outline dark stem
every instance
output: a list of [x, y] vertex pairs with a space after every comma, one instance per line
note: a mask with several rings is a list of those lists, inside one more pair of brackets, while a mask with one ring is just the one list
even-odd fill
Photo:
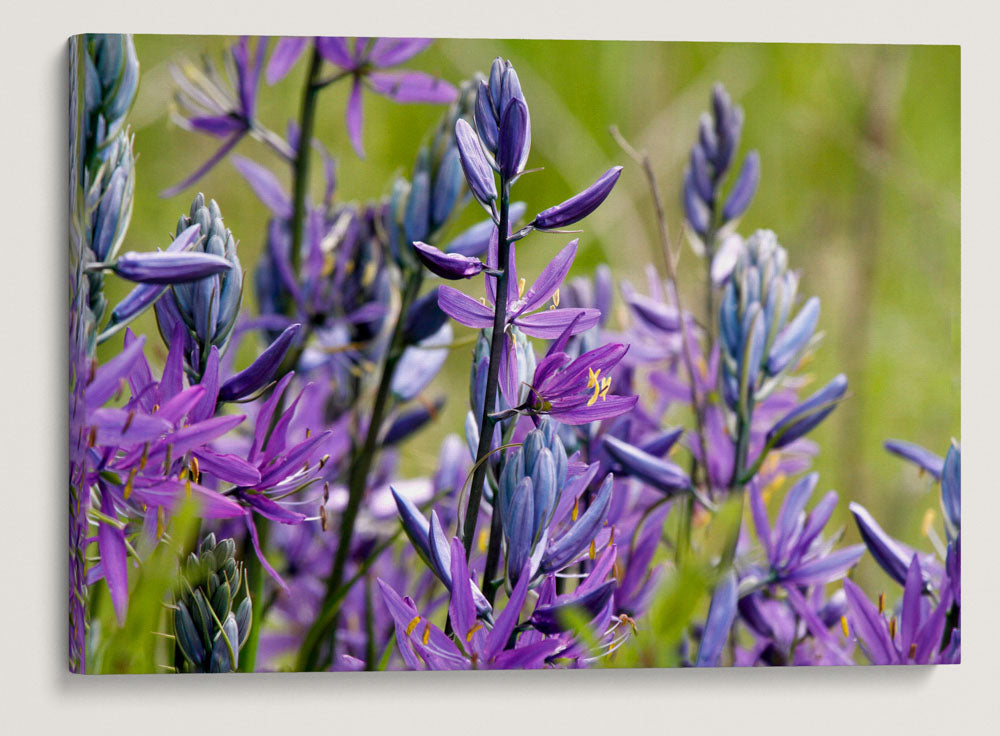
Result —
[[[290, 256], [293, 272], [298, 273], [305, 222], [306, 201], [309, 181], [310, 145], [314, 127], [317, 97], [320, 88], [317, 84], [322, 66], [322, 57], [313, 45], [309, 73], [303, 94], [299, 124], [300, 133], [293, 171], [293, 209], [291, 223], [291, 249]], [[254, 670], [261, 624], [264, 617], [257, 613], [263, 610], [263, 591], [265, 572], [252, 546], [248, 533], [242, 553], [246, 564], [250, 595], [254, 612], [248, 637], [240, 656], [239, 671], [250, 672]], [[261, 553], [265, 553], [268, 535], [268, 521], [261, 516], [256, 523]], [[293, 369], [302, 348], [292, 348], [279, 369], [280, 376]], [[281, 413], [281, 407], [277, 407], [271, 429]]]
[[[408, 276], [384, 364], [364, 442], [355, 455], [349, 470], [347, 505], [341, 517], [337, 549], [331, 573], [326, 581], [326, 592], [322, 608], [323, 612], [337, 604], [337, 595], [342, 583], [350, 551], [356, 519], [366, 488], [366, 482], [378, 450], [378, 440], [389, 401], [390, 388], [397, 364], [403, 353], [406, 316], [419, 291], [422, 281], [422, 272], [418, 267]], [[299, 656], [299, 670], [315, 670], [319, 664], [328, 664], [332, 659], [336, 633], [337, 616], [335, 611], [333, 616], [320, 615], [308, 632]], [[330, 646], [323, 646], [327, 639]]]
[[318, 94], [322, 87], [318, 82], [322, 65], [322, 58], [313, 44], [310, 62], [309, 74], [303, 95], [299, 126], [299, 138], [294, 165], [293, 180], [290, 258], [293, 272], [297, 274], [301, 261], [301, 253], [305, 224], [306, 202], [309, 182], [310, 148], [315, 122], [315, 117]]
[[493, 434], [494, 422], [492, 415], [497, 396], [499, 365], [505, 332], [509, 261], [509, 183], [501, 178], [501, 187], [498, 232], [498, 266], [500, 273], [497, 279], [494, 317], [485, 396], [479, 428], [480, 433], [476, 459], [476, 466], [471, 485], [464, 525], [463, 540], [467, 560], [471, 555], [488, 463], [485, 459], [489, 452]]

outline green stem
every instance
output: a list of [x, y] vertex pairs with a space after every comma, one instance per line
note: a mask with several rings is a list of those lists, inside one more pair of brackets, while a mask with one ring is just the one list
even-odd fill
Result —
[[[310, 148], [315, 122], [317, 96], [321, 87], [317, 84], [322, 66], [322, 57], [313, 45], [309, 73], [303, 94], [299, 124], [300, 130], [293, 171], [293, 208], [291, 222], [291, 245], [290, 256], [293, 272], [298, 274], [305, 225], [306, 203], [309, 180]], [[263, 593], [265, 572], [255, 553], [248, 534], [243, 550], [243, 557], [247, 566], [248, 586], [254, 612], [247, 641], [241, 652], [239, 667], [240, 672], [253, 672], [254, 670], [263, 615], [258, 615], [263, 609]], [[256, 524], [261, 553], [265, 553], [268, 535], [268, 521], [261, 517]], [[293, 368], [301, 349], [296, 347], [294, 361], [291, 354], [287, 355], [279, 370], [279, 375], [283, 375]], [[281, 413], [280, 406], [275, 413], [275, 422]]]
[[498, 267], [501, 274], [497, 277], [495, 307], [485, 397], [479, 429], [480, 433], [476, 459], [476, 466], [472, 481], [464, 524], [463, 539], [467, 560], [471, 555], [488, 463], [484, 460], [490, 451], [494, 422], [492, 416], [497, 394], [499, 369], [506, 323], [509, 255], [509, 183], [501, 178], [501, 188], [498, 229]]
[[326, 593], [320, 615], [307, 634], [301, 650], [297, 669], [309, 671], [331, 662], [335, 645], [337, 617], [338, 611], [332, 609], [339, 603], [337, 595], [343, 581], [357, 517], [366, 487], [366, 482], [378, 450], [378, 440], [389, 401], [390, 388], [397, 364], [403, 353], [405, 318], [419, 291], [422, 281], [422, 271], [418, 268], [413, 271], [407, 279], [383, 368], [365, 438], [350, 467], [348, 485], [348, 502], [341, 517], [338, 544], [332, 570], [326, 582]]

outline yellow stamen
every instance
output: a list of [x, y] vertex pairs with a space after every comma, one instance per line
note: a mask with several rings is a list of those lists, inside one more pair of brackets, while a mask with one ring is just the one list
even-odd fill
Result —
[[190, 476], [195, 483], [200, 482], [200, 470], [198, 461], [196, 457], [192, 456], [190, 463]]
[[489, 533], [487, 529], [481, 529], [478, 538], [478, 547], [480, 552], [484, 552], [487, 550], [488, 544]]
[[571, 514], [571, 519], [574, 523], [577, 519], [579, 514], [579, 498], [574, 503]]
[[162, 506], [157, 507], [157, 512], [156, 535], [157, 539], [162, 538], [164, 531], [165, 522], [164, 521], [164, 511]]
[[411, 635], [421, 620], [421, 616], [417, 615], [409, 622], [405, 630], [407, 636]]
[[523, 277], [518, 280], [518, 294], [519, 298], [522, 298], [525, 290], [526, 285], [526, 281]]
[[558, 307], [560, 300], [560, 292], [558, 287], [552, 295], [552, 301], [553, 307]]
[[596, 556], [596, 545], [594, 541], [592, 541], [589, 548], [589, 559], [594, 560]]
[[840, 619], [841, 629], [846, 639], [850, 635], [849, 630], [848, 622], [846, 616], [842, 615]]
[[923, 518], [922, 525], [922, 533], [924, 536], [928, 536], [931, 530], [935, 516], [934, 510], [932, 508], [927, 510]]
[[130, 497], [132, 492], [134, 479], [138, 471], [138, 467], [133, 467], [130, 471], [123, 493], [124, 500], [128, 500]]
[[880, 592], [878, 599], [878, 611], [880, 614], [884, 613], [885, 605], [885, 596], [884, 592]]
[[429, 641], [430, 633], [429, 624], [425, 628], [422, 637], [422, 642], [425, 646]]
[[889, 627], [890, 638], [894, 639], [896, 635], [896, 630], [897, 628], [896, 617], [894, 616], [890, 618]]
[[470, 629], [466, 636], [466, 641], [471, 643], [473, 636], [478, 630], [482, 629], [482, 623], [478, 623]]
[[377, 273], [377, 266], [374, 261], [370, 261], [366, 266], [361, 279], [361, 283], [363, 287], [368, 287], [373, 283]]
[[600, 396], [602, 400], [606, 400], [608, 392], [611, 386], [612, 381], [610, 377], [602, 379], [601, 383]]
[[908, 656], [911, 660], [915, 658], [917, 648], [917, 644], [915, 643], [911, 643], [908, 654]]
[[598, 384], [599, 377], [602, 369], [599, 369], [595, 372], [592, 368], [588, 368], [588, 380], [587, 387], [588, 389], [596, 387]]

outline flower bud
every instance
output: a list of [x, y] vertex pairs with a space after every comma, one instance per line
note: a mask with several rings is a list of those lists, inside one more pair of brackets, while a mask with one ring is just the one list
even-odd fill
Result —
[[606, 171], [596, 182], [586, 189], [573, 197], [538, 214], [532, 223], [537, 229], [555, 229], [562, 228], [575, 223], [589, 215], [600, 206], [607, 197], [619, 179], [622, 170], [622, 166], [615, 166]]
[[488, 206], [497, 198], [496, 186], [493, 171], [488, 162], [474, 130], [463, 118], [456, 122], [456, 137], [462, 168], [469, 187], [473, 194], [483, 205]]

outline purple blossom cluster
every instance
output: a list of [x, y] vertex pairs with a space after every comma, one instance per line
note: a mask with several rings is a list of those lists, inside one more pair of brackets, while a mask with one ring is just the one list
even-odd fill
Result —
[[[649, 161], [622, 144], [649, 176], [667, 269], [665, 278], [650, 265], [644, 292], [600, 267], [592, 278], [569, 275], [587, 234], [557, 245], [533, 282], [518, 275], [518, 251], [530, 237], [540, 251], [601, 208], [624, 172], [614, 165], [579, 193], [520, 224], [529, 206], [512, 200], [512, 190], [529, 169], [532, 129], [528, 102], [513, 64], [498, 57], [488, 72], [457, 85], [402, 66], [428, 47], [428, 39], [242, 38], [203, 66], [176, 64], [177, 120], [185, 129], [223, 141], [215, 155], [164, 195], [178, 195], [228, 159], [269, 213], [260, 260], [248, 268], [218, 203], [197, 193], [162, 252], [117, 253], [131, 214], [135, 169], [126, 119], [140, 71], [127, 36], [85, 36], [71, 41], [70, 661], [73, 671], [91, 671], [113, 640], [94, 620], [106, 589], [112, 627], [127, 627], [147, 559], [163, 544], [178, 550], [175, 580], [159, 592], [170, 671], [553, 668], [643, 664], [648, 632], [670, 627], [677, 635], [654, 643], [671, 663], [695, 666], [946, 663], [960, 660], [960, 451], [954, 442], [944, 459], [904, 441], [886, 445], [940, 483], [945, 539], [929, 528], [932, 555], [890, 537], [863, 506], [849, 505], [863, 543], [845, 546], [828, 526], [841, 500], [834, 490], [818, 495], [811, 433], [848, 395], [843, 374], [807, 395], [802, 363], [818, 345], [819, 299], [801, 297], [793, 256], [770, 230], [737, 234], [761, 178], [760, 157], [750, 152], [724, 196], [744, 128], [743, 114], [720, 85], [700, 126], [681, 188], [683, 211], [702, 263], [707, 312], [698, 315], [682, 305], [673, 249]], [[363, 157], [363, 95], [447, 106], [405, 175], [388, 183], [385, 197], [363, 203], [343, 198], [334, 155], [317, 139], [319, 94], [340, 82], [349, 88], [343, 139]], [[465, 427], [443, 439], [434, 473], [407, 479], [399, 472], [399, 444], [437, 422], [442, 402], [434, 382], [464, 330], [473, 330]], [[307, 64], [300, 115], [278, 135], [257, 114], [262, 84], [278, 85], [304, 56]], [[895, 601], [870, 597], [849, 576], [866, 553], [901, 587]], [[167, 351], [162, 369], [150, 362], [150, 344], [128, 324], [151, 308]], [[232, 152], [250, 138], [289, 171], [292, 186], [261, 160]], [[111, 276], [138, 284], [108, 313], [103, 288]], [[198, 539], [175, 539], [174, 520], [194, 508]], [[455, 234], [454, 221], [474, 201], [484, 212], [481, 222]], [[321, 163], [323, 196], [312, 201], [312, 164]], [[98, 364], [95, 345], [121, 345], [111, 360]], [[688, 604], [663, 605], [682, 581]], [[238, 370], [239, 351], [257, 356]]]

